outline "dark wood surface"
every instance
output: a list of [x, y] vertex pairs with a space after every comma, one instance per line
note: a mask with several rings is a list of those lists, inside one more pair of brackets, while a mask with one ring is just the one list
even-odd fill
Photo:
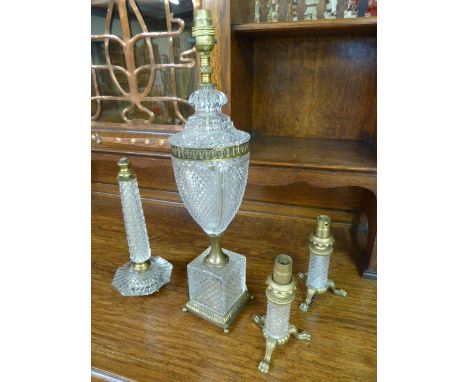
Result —
[[376, 173], [377, 169], [375, 148], [370, 144], [365, 142], [348, 140], [315, 139], [305, 138], [274, 137], [268, 136], [254, 136], [252, 139], [251, 149], [252, 153], [251, 159], [251, 163], [258, 164], [267, 164], [279, 166], [297, 167], [314, 169], [331, 170], [358, 171], [363, 172]]
[[272, 269], [275, 256], [285, 252], [293, 257], [295, 272], [307, 270], [308, 255], [307, 242], [314, 225], [312, 219], [307, 221], [272, 215], [260, 217], [242, 212], [237, 215], [225, 234], [223, 246], [247, 256], [247, 285], [255, 298], [241, 313], [228, 335], [223, 334], [220, 329], [188, 313], [183, 313], [180, 308], [187, 300], [186, 264], [209, 245], [207, 239], [182, 206], [178, 204], [169, 205], [147, 200], [143, 203], [153, 254], [162, 256], [174, 265], [171, 282], [158, 293], [145, 297], [122, 297], [111, 285], [115, 269], [129, 259], [119, 197], [102, 191], [93, 193], [92, 202], [92, 355], [93, 381], [105, 380], [105, 375], [133, 381], [313, 381], [376, 381], [376, 282], [360, 278], [358, 271], [349, 226], [337, 225], [333, 231], [336, 241], [335, 252], [331, 257], [330, 276], [339, 286], [347, 290], [348, 298], [342, 298], [329, 294], [319, 296], [308, 314], [298, 312], [298, 305], [305, 296], [305, 291], [299, 279], [296, 298], [293, 304], [290, 322], [312, 333], [312, 340], [307, 345], [291, 339], [289, 343], [275, 350], [270, 373], [264, 376], [257, 371], [257, 365], [263, 355], [265, 343], [260, 330], [251, 320], [251, 314], [265, 312], [266, 302], [264, 281]]
[[254, 54], [252, 131], [260, 135], [360, 140], [368, 142], [372, 141], [376, 124], [377, 71], [376, 66], [376, 36], [348, 36], [344, 37], [272, 38], [254, 41]]
[[[307, 217], [318, 212], [330, 214], [339, 221], [351, 224], [360, 212], [375, 214], [375, 210], [366, 207], [375, 200], [376, 188], [376, 153], [372, 145], [364, 142], [340, 140], [326, 140], [306, 138], [271, 137], [253, 136], [252, 141], [252, 150], [247, 189], [241, 209], [257, 213], [261, 213]], [[168, 151], [145, 150], [120, 147], [120, 151], [111, 146], [95, 145], [92, 164], [92, 180], [99, 183], [114, 184], [117, 170], [116, 163], [121, 156], [128, 156], [137, 173], [141, 187], [147, 190], [147, 198], [172, 201], [178, 198], [175, 181]], [[369, 237], [369, 245], [364, 246], [366, 251], [362, 264], [376, 264], [376, 253], [373, 248], [374, 237]], [[376, 218], [369, 216], [370, 233], [376, 233]], [[374, 260], [368, 258], [373, 253]], [[370, 271], [375, 272], [376, 267]]]
[[359, 18], [337, 19], [306, 20], [293, 22], [292, 21], [274, 22], [263, 22], [257, 23], [253, 22], [249, 23], [235, 24], [232, 27], [233, 32], [240, 35], [241, 34], [252, 36], [306, 36], [332, 34], [349, 34], [367, 32], [375, 32], [377, 27], [377, 17], [371, 17], [367, 18], [361, 17]]

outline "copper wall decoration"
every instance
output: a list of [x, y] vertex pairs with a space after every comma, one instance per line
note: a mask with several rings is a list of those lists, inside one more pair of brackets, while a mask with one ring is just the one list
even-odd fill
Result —
[[[155, 132], [179, 132], [186, 120], [180, 109], [180, 104], [189, 105], [184, 110], [192, 110], [187, 100], [177, 95], [176, 69], [190, 71], [196, 64], [196, 51], [194, 47], [180, 52], [177, 62], [175, 52], [174, 37], [180, 37], [185, 27], [184, 19], [174, 17], [170, 7], [170, 0], [160, 0], [163, 1], [167, 31], [149, 31], [142, 14], [135, 0], [109, 0], [101, 1], [92, 1], [92, 5], [108, 6], [105, 21], [104, 34], [91, 34], [91, 41], [103, 41], [104, 63], [97, 64], [93, 62], [91, 66], [92, 101], [94, 109], [91, 117], [92, 135], [92, 140], [97, 144], [105, 142], [151, 146], [161, 144], [161, 139], [153, 139], [147, 135], [138, 138], [138, 134], [128, 135], [129, 131], [148, 133]], [[172, 124], [158, 123], [154, 111], [143, 104], [153, 102], [171, 104], [174, 116]], [[123, 101], [120, 113], [120, 122], [100, 121], [103, 105], [107, 101]], [[157, 62], [152, 39], [166, 39], [169, 50], [168, 58], [164, 57], [166, 62]], [[152, 95], [158, 70], [167, 73], [168, 83], [164, 88], [164, 94]], [[108, 94], [102, 89], [97, 78], [98, 71], [105, 71], [109, 74], [108, 79], [115, 90]], [[111, 42], [120, 46], [124, 59], [124, 65], [119, 65], [111, 60], [110, 47]], [[145, 61], [150, 63], [139, 65], [136, 55], [136, 43], [144, 39], [146, 57]], [[111, 33], [113, 14], [117, 9], [120, 22], [121, 36]], [[142, 32], [132, 35], [129, 11], [131, 11]], [[115, 131], [111, 136], [106, 136], [102, 131]], [[122, 131], [128, 133], [115, 136], [116, 131]], [[149, 76], [140, 77], [145, 71]], [[142, 77], [145, 83], [142, 89]], [[134, 115], [138, 109], [138, 117]]]

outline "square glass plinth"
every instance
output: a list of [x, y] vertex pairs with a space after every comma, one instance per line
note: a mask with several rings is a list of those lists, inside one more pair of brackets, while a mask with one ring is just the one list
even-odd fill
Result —
[[245, 279], [246, 275], [246, 260], [245, 256], [223, 249], [223, 252], [229, 257], [229, 261], [224, 267], [210, 267], [204, 263], [204, 258], [209, 254], [210, 247], [187, 265], [189, 286], [189, 294], [190, 300], [186, 305], [187, 310], [211, 322], [226, 330], [248, 300], [250, 296], [247, 290]]

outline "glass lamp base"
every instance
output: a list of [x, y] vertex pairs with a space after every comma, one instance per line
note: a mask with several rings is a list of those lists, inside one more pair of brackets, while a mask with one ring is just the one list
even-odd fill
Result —
[[211, 249], [208, 248], [198, 256], [187, 266], [188, 276], [190, 301], [184, 306], [184, 310], [192, 313], [222, 328], [227, 332], [229, 327], [243, 307], [250, 300], [250, 295], [247, 289], [245, 280], [246, 268], [246, 260], [245, 256], [223, 249], [223, 252], [229, 257], [229, 261], [224, 267], [213, 267], [206, 264], [204, 259]]
[[149, 295], [160, 290], [160, 288], [169, 282], [173, 267], [171, 263], [160, 257], [152, 256], [149, 260], [149, 266], [143, 270], [139, 270], [135, 269], [134, 263], [130, 261], [118, 268], [113, 280], [112, 285], [115, 288], [124, 296], [138, 296]]

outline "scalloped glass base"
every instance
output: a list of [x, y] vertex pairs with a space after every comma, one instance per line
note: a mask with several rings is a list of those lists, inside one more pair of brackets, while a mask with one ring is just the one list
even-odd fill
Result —
[[138, 296], [149, 295], [155, 292], [159, 291], [159, 289], [170, 281], [173, 265], [161, 257], [153, 256], [148, 260], [152, 263], [147, 270], [143, 272], [136, 271], [132, 266], [132, 261], [130, 261], [118, 268], [113, 280], [112, 285], [115, 288], [124, 296]]

